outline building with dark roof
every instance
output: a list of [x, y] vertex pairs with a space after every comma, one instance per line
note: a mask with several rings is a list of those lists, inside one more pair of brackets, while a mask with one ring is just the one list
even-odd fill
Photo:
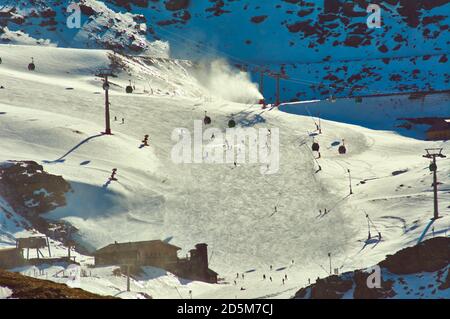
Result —
[[197, 244], [195, 249], [190, 250], [190, 255], [186, 258], [178, 258], [178, 252], [181, 248], [160, 240], [121, 243], [114, 243], [97, 250], [94, 255], [96, 266], [108, 266], [112, 265], [131, 266], [135, 269], [144, 266], [151, 266], [161, 268], [169, 271], [181, 277], [188, 279], [197, 280], [213, 283], [217, 283], [217, 274], [208, 268], [208, 259], [207, 244]]

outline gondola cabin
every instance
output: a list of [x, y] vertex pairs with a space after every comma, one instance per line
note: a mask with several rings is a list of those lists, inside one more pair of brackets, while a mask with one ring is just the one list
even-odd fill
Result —
[[210, 117], [206, 115], [208, 114], [207, 113], [205, 110], [205, 116], [203, 121], [205, 125], [207, 125], [211, 124], [212, 121]]
[[29, 71], [34, 71], [36, 67], [34, 63], [34, 59], [33, 57], [31, 63], [29, 63], [28, 68]]
[[126, 86], [126, 93], [129, 94], [133, 93], [133, 88], [131, 83], [131, 79], [129, 85]]
[[315, 142], [312, 144], [312, 151], [318, 152], [320, 148], [320, 147], [319, 143]]

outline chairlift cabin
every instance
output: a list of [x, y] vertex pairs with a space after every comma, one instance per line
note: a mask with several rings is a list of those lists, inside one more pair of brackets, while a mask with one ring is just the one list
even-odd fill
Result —
[[431, 172], [435, 172], [437, 169], [437, 165], [435, 163], [431, 162], [429, 166], [429, 169]]
[[347, 150], [345, 146], [344, 140], [342, 140], [342, 144], [338, 149], [339, 154], [344, 155], [342, 154], [346, 154]]
[[205, 110], [205, 116], [203, 121], [205, 125], [208, 125], [212, 123], [210, 122], [212, 122], [210, 117], [206, 115], [208, 114], [207, 113]]
[[314, 141], [312, 145], [312, 151], [318, 152], [320, 149], [320, 147], [319, 143], [318, 143]]
[[126, 88], [126, 93], [130, 94], [133, 93], [133, 88], [131, 83], [131, 79], [129, 82], [130, 82], [128, 86]]
[[31, 60], [31, 63], [29, 63], [28, 68], [29, 71], [34, 71], [35, 69], [34, 58], [31, 58], [32, 62]]
[[234, 128], [236, 125], [236, 123], [234, 119], [233, 118], [229, 120], [228, 123], [228, 127], [230, 128]]

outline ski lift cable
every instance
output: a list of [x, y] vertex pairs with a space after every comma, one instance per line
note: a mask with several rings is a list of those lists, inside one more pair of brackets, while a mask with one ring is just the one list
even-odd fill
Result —
[[157, 28], [167, 34], [173, 35], [172, 36], [172, 39], [174, 39], [173, 37], [177, 37], [180, 39], [186, 41], [184, 42], [189, 42], [198, 46], [200, 46], [207, 49], [211, 52], [215, 53], [217, 56], [217, 53], [229, 57], [233, 61], [239, 62], [250, 65], [251, 66], [257, 67], [261, 67], [261, 65], [253, 63], [237, 57], [204, 43], [190, 39], [190, 38], [182, 36], [179, 34], [174, 33], [168, 30], [161, 27]]

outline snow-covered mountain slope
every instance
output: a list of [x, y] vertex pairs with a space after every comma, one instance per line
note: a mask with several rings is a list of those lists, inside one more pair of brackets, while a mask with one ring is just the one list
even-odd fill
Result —
[[[322, 120], [322, 134], [315, 138], [320, 142], [322, 157], [316, 161], [311, 151], [311, 133], [317, 129], [311, 117], [285, 113], [275, 109], [262, 109], [257, 105], [227, 102], [206, 91], [188, 70], [182, 78], [180, 70], [161, 60], [161, 66], [145, 68], [133, 59], [122, 58], [130, 68], [112, 79], [110, 94], [111, 107], [113, 135], [100, 135], [104, 128], [104, 101], [101, 81], [93, 76], [96, 69], [110, 65], [109, 52], [100, 50], [82, 50], [2, 45], [0, 51], [3, 60], [0, 69], [0, 128], [0, 160], [35, 160], [50, 173], [63, 176], [75, 192], [67, 194], [67, 205], [46, 214], [47, 218], [69, 222], [78, 229], [76, 240], [90, 251], [115, 241], [124, 242], [138, 240], [163, 239], [183, 248], [182, 255], [196, 243], [207, 242], [209, 250], [210, 267], [219, 273], [223, 284], [213, 285], [194, 282], [189, 283], [153, 269], [149, 275], [133, 283], [135, 289], [156, 297], [186, 298], [190, 289], [195, 297], [222, 298], [290, 297], [310, 279], [327, 275], [328, 252], [332, 255], [333, 267], [345, 271], [373, 265], [390, 253], [415, 244], [432, 216], [431, 177], [426, 159], [421, 157], [426, 147], [443, 147], [446, 154], [450, 153], [448, 142], [426, 142], [403, 137], [391, 131], [375, 131], [364, 127]], [[194, 120], [202, 120], [206, 109], [212, 120], [212, 126], [224, 130], [232, 113], [239, 126], [259, 128], [280, 128], [280, 169], [273, 175], [261, 175], [261, 164], [175, 164], [170, 157], [173, 146], [172, 133], [177, 128], [193, 129]], [[445, 235], [450, 227], [449, 158], [438, 160], [442, 218], [434, 222], [434, 233]], [[82, 288], [98, 293], [124, 290], [125, 280], [111, 275], [113, 269], [95, 269], [98, 279], [82, 279]], [[179, 94], [172, 94], [161, 85], [161, 93], [150, 92], [144, 81], [136, 81], [136, 92], [127, 95], [124, 90], [130, 75], [155, 81], [166, 78], [175, 83]], [[19, 231], [3, 217], [2, 240], [10, 244]], [[383, 240], [366, 242], [367, 234], [366, 211]], [[344, 139], [349, 153], [340, 156], [337, 150], [340, 139]], [[36, 72], [29, 72], [26, 68], [30, 56], [36, 57]], [[150, 134], [150, 147], [139, 148], [144, 134]], [[349, 195], [347, 169], [351, 170], [353, 195]], [[113, 168], [117, 168], [117, 181], [107, 182]], [[286, 274], [288, 279], [283, 286], [282, 279]], [[246, 275], [236, 280], [236, 273]], [[366, 104], [366, 109], [377, 106]], [[211, 142], [208, 135], [204, 142]]]
[[[78, 2], [82, 14], [80, 28], [68, 28], [67, 20], [71, 13], [67, 11], [72, 1], [68, 0], [27, 2], [5, 1], [0, 10], [1, 42], [38, 44], [85, 48], [106, 48], [142, 54], [187, 59], [201, 59], [219, 56], [250, 70], [261, 69], [284, 73], [288, 78], [281, 81], [281, 97], [283, 101], [327, 98], [331, 95], [344, 96], [358, 95], [363, 96], [385, 93], [448, 90], [449, 86], [448, 65], [449, 44], [448, 31], [450, 20], [448, 15], [450, 3], [445, 0], [428, 0], [350, 1], [336, 0], [314, 1], [281, 0], [259, 2], [244, 0], [237, 1], [225, 0], [198, 1], [182, 0], [153, 1], [145, 0], [122, 1], [118, 0], [82, 0]], [[367, 11], [369, 4], [381, 6], [381, 28], [369, 28], [366, 23], [370, 15]], [[269, 102], [275, 100], [275, 84], [273, 78], [265, 76], [265, 96]], [[259, 79], [259, 73], [254, 73], [255, 80]], [[163, 41], [153, 42], [156, 38]]]

